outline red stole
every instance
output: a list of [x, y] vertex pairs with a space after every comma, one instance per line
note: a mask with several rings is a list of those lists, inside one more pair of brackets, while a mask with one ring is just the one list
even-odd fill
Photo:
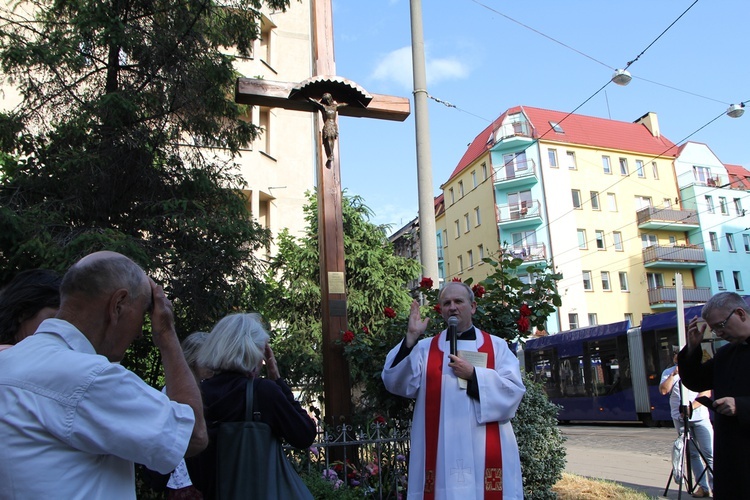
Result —
[[[447, 356], [439, 348], [439, 334], [431, 340], [427, 363], [425, 410], [425, 463], [424, 500], [433, 500], [435, 495], [435, 486], [438, 442], [440, 423], [440, 414], [442, 387], [442, 377], [443, 363]], [[486, 423], [484, 478], [484, 498], [502, 500], [502, 458], [499, 425], [497, 422]], [[494, 350], [490, 335], [485, 332], [481, 332], [484, 340], [479, 352], [487, 353], [487, 369], [494, 369]]]

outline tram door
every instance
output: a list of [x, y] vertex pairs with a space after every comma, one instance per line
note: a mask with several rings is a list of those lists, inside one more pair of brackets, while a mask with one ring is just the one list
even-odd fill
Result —
[[589, 360], [589, 376], [587, 382], [587, 390], [593, 397], [595, 410], [601, 419], [624, 420], [637, 420], [633, 394], [627, 340], [627, 336], [620, 336], [612, 338], [588, 342], [584, 354]]

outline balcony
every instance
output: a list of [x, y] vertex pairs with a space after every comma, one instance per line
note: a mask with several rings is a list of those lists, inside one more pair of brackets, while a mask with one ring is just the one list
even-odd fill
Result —
[[523, 264], [519, 267], [522, 267], [542, 262], [546, 262], [547, 259], [546, 254], [546, 246], [542, 243], [537, 244], [521, 245], [512, 245], [504, 249], [505, 252], [509, 257], [516, 258], [523, 260]]
[[528, 122], [524, 121], [520, 122], [506, 123], [494, 131], [494, 143], [491, 150], [506, 150], [527, 145], [533, 141], [532, 134], [533, 130]]
[[542, 223], [541, 206], [539, 200], [529, 200], [527, 201], [522, 201], [511, 204], [501, 205], [497, 205], [497, 219], [499, 227], [505, 230], [518, 226], [537, 226]]
[[494, 174], [494, 185], [504, 190], [507, 189], [527, 186], [537, 184], [538, 180], [535, 163], [531, 158], [526, 160], [513, 161], [498, 168]]
[[644, 265], [647, 268], [657, 267], [662, 268], [680, 268], [687, 269], [701, 267], [706, 265], [706, 259], [703, 247], [691, 245], [683, 245], [667, 246], [653, 245], [642, 249]]
[[685, 231], [700, 227], [697, 212], [693, 210], [682, 210], [667, 208], [644, 207], [636, 212], [638, 227], [640, 229], [649, 229], [673, 231]]
[[[648, 289], [648, 297], [650, 306], [654, 309], [672, 309], [676, 306], [677, 296], [676, 287], [659, 287]], [[691, 305], [689, 306], [705, 303], [711, 298], [711, 289], [707, 287], [683, 287], [683, 301], [686, 306]]]

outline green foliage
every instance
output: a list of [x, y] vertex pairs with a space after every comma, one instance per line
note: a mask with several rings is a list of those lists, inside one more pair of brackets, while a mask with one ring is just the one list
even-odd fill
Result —
[[312, 471], [300, 475], [315, 500], [354, 500], [367, 498], [360, 489], [350, 488], [343, 485], [336, 487], [336, 482], [324, 478], [320, 472], [316, 471]]
[[[243, 191], [245, 184], [233, 159], [260, 131], [242, 118], [246, 108], [234, 102], [233, 93], [237, 75], [225, 47], [236, 47], [240, 54], [249, 55], [252, 40], [258, 37], [261, 5], [265, 4], [276, 10], [287, 8], [289, 0], [232, 0], [216, 3], [211, 1], [133, 0], [128, 2], [42, 1], [6, 3], [0, 7], [4, 21], [0, 29], [0, 59], [4, 78], [21, 92], [22, 101], [16, 109], [0, 114], [0, 283], [25, 268], [42, 267], [63, 271], [84, 254], [103, 249], [118, 251], [136, 260], [164, 287], [174, 303], [178, 331], [181, 335], [207, 329], [230, 310], [255, 308], [264, 293], [255, 251], [268, 246], [269, 233], [252, 220]], [[124, 362], [153, 385], [158, 381], [157, 351], [146, 340], [133, 346]]]
[[553, 500], [557, 495], [550, 489], [561, 479], [565, 464], [564, 438], [556, 425], [559, 407], [549, 401], [541, 385], [533, 380], [531, 376], [524, 374], [525, 393], [516, 415], [512, 422], [519, 446], [524, 488], [524, 498], [531, 500]]
[[[308, 402], [322, 392], [321, 314], [320, 305], [317, 201], [314, 194], [308, 192], [308, 204], [303, 208], [308, 226], [302, 238], [295, 238], [285, 232], [278, 239], [278, 254], [271, 259], [266, 279], [267, 299], [262, 308], [265, 317], [277, 327], [272, 337], [272, 345], [280, 364], [280, 370], [292, 384], [303, 389], [303, 396]], [[361, 331], [365, 327], [371, 331], [379, 330], [384, 320], [383, 311], [385, 306], [406, 308], [412, 299], [405, 287], [408, 282], [419, 275], [419, 265], [416, 261], [395, 256], [384, 227], [372, 224], [369, 220], [372, 213], [360, 197], [351, 197], [344, 194], [342, 200], [348, 323]], [[373, 358], [372, 363], [382, 362]], [[359, 367], [352, 368], [361, 371]]]

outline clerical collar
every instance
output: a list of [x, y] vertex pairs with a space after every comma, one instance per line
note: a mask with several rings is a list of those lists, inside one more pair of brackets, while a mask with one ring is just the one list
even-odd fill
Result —
[[458, 337], [459, 340], [476, 340], [476, 334], [474, 326], [472, 325], [469, 329], [459, 334]]

